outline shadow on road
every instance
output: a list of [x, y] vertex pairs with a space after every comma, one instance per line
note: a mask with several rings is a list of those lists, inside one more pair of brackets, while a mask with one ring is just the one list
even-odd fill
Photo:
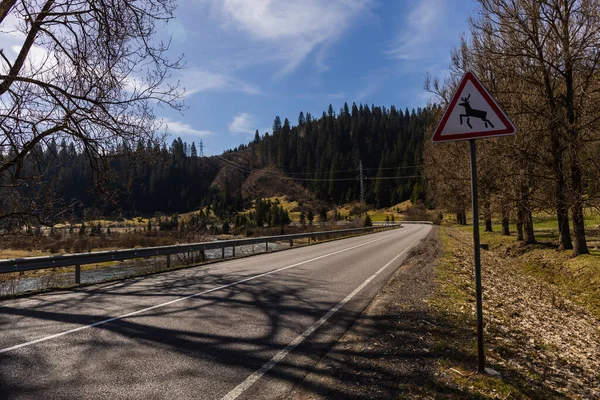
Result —
[[[206, 380], [228, 382], [227, 390], [258, 369], [337, 304], [339, 296], [328, 296], [337, 290], [324, 281], [306, 278], [298, 272], [290, 272], [237, 285], [123, 319], [119, 319], [76, 333], [21, 349], [0, 354], [0, 393], [2, 398], [36, 398], [83, 397], [101, 393], [104, 398], [150, 397], [159, 398], [177, 393], [177, 398], [219, 398], [227, 392], [202, 391]], [[476, 364], [470, 353], [436, 346], [438, 337], [453, 341], [473, 334], [470, 328], [444, 324], [440, 317], [428, 312], [421, 302], [433, 288], [432, 267], [418, 263], [395, 274], [412, 290], [396, 294], [373, 313], [364, 315], [345, 337], [343, 342], [331, 348], [332, 338], [337, 340], [356, 320], [367, 301], [359, 296], [333, 316], [293, 352], [294, 357], [286, 357], [267, 374], [272, 380], [301, 385], [293, 394], [294, 398], [367, 399], [389, 399], [412, 395], [416, 397], [459, 398], [467, 395], [439, 378], [436, 366], [440, 359]], [[47, 324], [65, 323], [72, 327], [88, 325], [115, 316], [111, 309], [115, 305], [152, 305], [200, 292], [204, 288], [230, 284], [248, 272], [240, 270], [235, 276], [211, 275], [207, 270], [186, 270], [184, 276], [164, 275], [66, 291], [60, 295], [46, 295], [43, 303], [22, 307], [0, 306], [3, 342], [22, 338], [24, 328], [32, 331]], [[269, 397], [258, 384], [248, 393], [251, 398]]]

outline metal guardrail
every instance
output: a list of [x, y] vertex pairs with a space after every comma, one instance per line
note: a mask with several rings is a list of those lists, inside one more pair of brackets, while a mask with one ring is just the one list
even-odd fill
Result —
[[400, 226], [404, 224], [424, 224], [433, 225], [433, 222], [429, 221], [421, 221], [417, 220], [413, 221], [401, 220], [403, 221], [385, 221], [381, 222], [381, 221], [371, 223], [375, 226], [393, 226], [395, 225]]
[[265, 243], [267, 252], [269, 242], [282, 241], [289, 241], [293, 247], [293, 240], [308, 238], [310, 243], [311, 238], [352, 234], [396, 228], [398, 226], [372, 226], [374, 227], [348, 229], [275, 236], [268, 236], [244, 239], [238, 239], [165, 246], [85, 253], [68, 254], [27, 258], [0, 260], [0, 273], [10, 273], [69, 266], [75, 266], [75, 283], [80, 284], [81, 265], [113, 261], [160, 256], [166, 256], [166, 267], [170, 268], [170, 255], [175, 254], [198, 252], [203, 252], [207, 250], [222, 249], [222, 259], [225, 259], [225, 248], [232, 248], [233, 257], [235, 257], [235, 247], [261, 243]]

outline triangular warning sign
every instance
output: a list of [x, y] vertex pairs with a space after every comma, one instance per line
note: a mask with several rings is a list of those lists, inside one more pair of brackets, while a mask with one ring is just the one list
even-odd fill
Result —
[[434, 142], [452, 141], [509, 135], [516, 134], [516, 128], [505, 113], [501, 110], [496, 102], [472, 72], [467, 72], [463, 77], [432, 138]]

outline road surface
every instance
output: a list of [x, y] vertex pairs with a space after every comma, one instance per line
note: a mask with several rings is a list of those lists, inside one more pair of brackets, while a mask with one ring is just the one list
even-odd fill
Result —
[[407, 225], [400, 229], [166, 273], [0, 302], [0, 398], [16, 399], [27, 398], [164, 399], [240, 399], [283, 398], [352, 323], [406, 256], [408, 250], [428, 234], [431, 228], [427, 225]]

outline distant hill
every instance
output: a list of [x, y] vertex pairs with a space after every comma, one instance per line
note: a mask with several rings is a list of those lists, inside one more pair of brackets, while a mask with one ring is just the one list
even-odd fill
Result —
[[337, 115], [330, 106], [328, 112], [316, 119], [309, 114], [300, 113], [297, 125], [293, 126], [286, 118], [283, 123], [279, 117], [275, 118], [271, 134], [260, 135], [257, 130], [253, 142], [236, 148], [223, 156], [232, 158], [240, 169], [256, 171], [265, 168], [275, 168], [313, 192], [317, 198], [331, 204], [344, 204], [360, 199], [359, 164], [363, 165], [365, 199], [367, 203], [383, 208], [411, 198], [424, 199], [425, 193], [421, 173], [424, 133], [426, 126], [431, 123], [433, 110], [429, 108], [401, 112], [394, 107], [388, 108], [353, 104], [351, 110], [346, 103]]
[[[46, 149], [39, 149], [46, 160], [44, 175], [48, 184], [44, 190], [57, 199], [56, 204], [74, 215], [94, 213], [108, 216], [187, 212], [209, 205], [216, 214], [225, 217], [248, 207], [255, 198], [285, 196], [315, 210], [325, 205], [338, 205], [360, 200], [359, 164], [363, 165], [365, 201], [378, 207], [387, 207], [408, 199], [424, 199], [425, 193], [421, 170], [425, 126], [431, 122], [433, 110], [429, 108], [401, 111], [394, 108], [347, 104], [336, 114], [332, 107], [318, 119], [301, 112], [295, 125], [276, 116], [271, 134], [262, 135], [257, 131], [254, 140], [218, 156], [198, 157], [195, 142], [190, 145], [177, 138], [170, 146], [139, 142], [134, 150], [121, 146], [110, 160], [110, 175], [101, 179], [84, 156], [71, 145], [51, 143]], [[94, 182], [101, 185], [102, 197], [94, 189]]]

